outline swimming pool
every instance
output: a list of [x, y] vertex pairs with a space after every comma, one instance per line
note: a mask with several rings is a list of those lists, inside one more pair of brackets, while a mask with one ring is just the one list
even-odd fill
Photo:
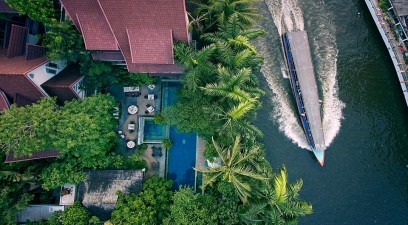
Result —
[[163, 93], [162, 100], [162, 108], [164, 108], [167, 106], [169, 106], [175, 103], [177, 99], [177, 90], [181, 87], [181, 83], [179, 82], [174, 82], [170, 81], [168, 82], [163, 82], [163, 86], [162, 93]]
[[165, 138], [166, 140], [169, 136], [169, 128], [167, 125], [157, 124], [154, 121], [153, 117], [140, 117], [139, 120], [139, 133], [138, 144], [147, 143], [161, 143]]
[[[179, 185], [186, 185], [194, 187], [195, 183], [195, 172], [193, 169], [196, 163], [196, 147], [197, 135], [194, 133], [183, 133], [177, 131], [176, 127], [170, 126], [169, 137], [173, 141], [172, 147], [168, 150], [167, 161], [167, 178], [173, 180], [174, 184], [173, 185], [174, 188], [178, 188]], [[173, 104], [177, 101], [177, 91], [181, 86], [181, 82], [163, 82], [163, 92], [162, 109]]]
[[179, 185], [186, 185], [194, 187], [195, 183], [195, 172], [193, 169], [196, 163], [196, 147], [197, 135], [194, 133], [184, 133], [178, 132], [173, 125], [170, 129], [170, 138], [173, 143], [172, 147], [168, 150], [167, 171], [167, 178], [173, 180], [174, 184], [173, 185], [174, 188], [178, 188]]

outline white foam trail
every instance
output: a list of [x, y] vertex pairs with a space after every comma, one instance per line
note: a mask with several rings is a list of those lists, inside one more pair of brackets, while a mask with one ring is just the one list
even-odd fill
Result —
[[[334, 32], [322, 32], [323, 39], [314, 42], [314, 51], [318, 61], [318, 65], [316, 69], [318, 77], [322, 84], [323, 104], [323, 129], [325, 137], [325, 142], [326, 146], [329, 146], [339, 131], [343, 117], [342, 115], [342, 111], [345, 105], [338, 97], [337, 68], [337, 58], [338, 52], [336, 44]], [[322, 30], [330, 31], [335, 29], [332, 26], [329, 30], [326, 26], [322, 26]]]
[[[316, 65], [317, 78], [321, 83], [323, 99], [323, 126], [326, 146], [330, 145], [339, 131], [341, 126], [342, 114], [342, 110], [345, 106], [338, 97], [337, 70], [337, 49], [335, 37], [335, 28], [325, 19], [330, 17], [319, 11], [318, 26], [317, 31], [313, 35], [320, 40], [314, 42], [313, 50], [317, 59], [317, 67]], [[274, 53], [268, 52], [266, 39], [261, 39], [255, 44], [261, 55], [266, 55], [261, 71], [267, 80], [268, 84], [274, 95], [272, 99], [274, 106], [273, 118], [279, 125], [279, 129], [290, 139], [301, 148], [310, 149], [307, 142], [302, 128], [298, 121], [296, 108], [292, 107], [289, 103], [292, 94], [290, 89], [285, 89], [281, 82], [288, 82], [281, 77], [288, 78], [285, 67], [282, 54], [278, 56]], [[297, 0], [265, 0], [267, 7], [280, 36], [287, 31], [304, 30], [304, 21], [303, 14], [298, 4]], [[317, 4], [316, 7], [320, 9], [321, 5]], [[276, 76], [280, 72], [282, 76]], [[280, 67], [280, 71], [276, 70]]]
[[[292, 93], [285, 90], [284, 86], [281, 85], [281, 81], [275, 78], [274, 73], [271, 68], [276, 67], [270, 58], [266, 57], [262, 66], [261, 71], [264, 75], [268, 83], [269, 88], [271, 89], [274, 95], [271, 99], [274, 105], [274, 110], [272, 114], [273, 119], [277, 122], [279, 126], [279, 130], [283, 132], [292, 142], [292, 143], [296, 144], [301, 148], [309, 149], [308, 143], [301, 127], [298, 122], [297, 112], [293, 111], [288, 101], [290, 98]], [[255, 45], [257, 45], [257, 49], [260, 54], [264, 55], [268, 54], [268, 53], [263, 44], [260, 43]]]
[[281, 65], [281, 69], [282, 77], [288, 79], [289, 77], [288, 72], [287, 74], [286, 66], [285, 65]]

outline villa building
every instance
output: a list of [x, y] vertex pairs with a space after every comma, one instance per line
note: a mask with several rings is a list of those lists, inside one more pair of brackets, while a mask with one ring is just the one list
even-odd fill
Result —
[[46, 50], [43, 46], [36, 45], [36, 38], [29, 32], [29, 28], [15, 24], [5, 23], [5, 30], [9, 29], [5, 34], [1, 44], [8, 48], [0, 48], [0, 89], [9, 103], [13, 103], [19, 106], [23, 106], [34, 102], [45, 96], [56, 96], [60, 102], [76, 98], [83, 98], [85, 93], [79, 87], [84, 77], [79, 73], [79, 69], [74, 65], [67, 66], [65, 61], [52, 62], [45, 57]]
[[174, 60], [173, 45], [175, 41], [189, 42], [188, 23], [188, 19], [184, 0], [162, 0], [159, 2], [148, 0], [141, 0], [137, 1], [127, 0], [84, 0], [80, 1], [74, 0], [60, 0], [63, 7], [63, 14], [66, 13], [83, 37], [86, 49], [88, 50], [95, 51], [92, 55], [94, 60], [109, 61], [113, 62], [118, 65], [124, 65], [129, 72], [146, 72], [154, 75], [167, 74], [180, 74], [184, 71], [180, 66], [176, 65]]

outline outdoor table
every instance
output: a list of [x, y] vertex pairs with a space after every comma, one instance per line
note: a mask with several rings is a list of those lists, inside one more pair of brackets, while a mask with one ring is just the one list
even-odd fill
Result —
[[134, 148], [135, 146], [135, 142], [133, 141], [128, 141], [127, 143], [127, 147], [130, 148]]
[[129, 124], [128, 125], [128, 130], [135, 130], [135, 124], [131, 123]]
[[154, 111], [154, 107], [153, 106], [149, 106], [147, 109], [148, 112], [151, 113]]
[[154, 94], [148, 94], [148, 95], [147, 99], [150, 100], [154, 100]]
[[123, 87], [125, 93], [126, 92], [136, 92], [140, 91], [139, 87]]
[[151, 90], [155, 90], [154, 89], [156, 86], [153, 84], [149, 85], [148, 84], [148, 88]]
[[132, 114], [136, 114], [138, 111], [138, 107], [134, 105], [132, 105], [128, 107], [128, 113], [134, 115]]

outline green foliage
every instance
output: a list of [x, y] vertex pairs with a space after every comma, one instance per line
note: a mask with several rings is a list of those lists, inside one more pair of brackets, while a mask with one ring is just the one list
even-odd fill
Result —
[[[17, 155], [29, 155], [36, 151], [47, 149], [58, 149], [60, 153], [59, 159], [48, 165], [41, 173], [40, 177], [43, 182], [44, 188], [49, 189], [65, 183], [77, 183], [85, 178], [82, 170], [85, 168], [105, 168], [111, 165], [114, 161], [115, 157], [109, 154], [116, 144], [117, 139], [114, 129], [116, 125], [115, 121], [112, 116], [111, 111], [115, 103], [113, 97], [106, 95], [99, 95], [79, 100], [75, 100], [65, 103], [65, 106], [60, 108], [55, 104], [55, 99], [49, 98], [43, 98], [38, 102], [26, 107], [17, 107], [13, 106], [0, 115], [1, 124], [0, 125], [0, 145], [4, 155], [12, 151]], [[19, 177], [26, 179], [29, 174]], [[10, 178], [13, 171], [11, 171], [8, 177]]]
[[126, 71], [124, 71], [119, 75], [118, 80], [118, 82], [121, 84], [128, 86], [138, 86], [147, 84], [151, 84], [156, 82], [156, 78], [155, 78], [151, 76], [147, 73], [130, 73]]
[[142, 145], [138, 145], [137, 148], [137, 152], [140, 154], [144, 153], [147, 149], [148, 147], [148, 145], [146, 144], [140, 144]]
[[52, 60], [66, 60], [70, 61], [75, 62], [81, 58], [88, 54], [85, 49], [82, 37], [69, 20], [61, 22], [55, 22], [49, 25], [49, 30], [46, 32], [44, 41], [42, 45], [48, 49], [47, 54], [48, 58]]
[[163, 124], [165, 122], [165, 118], [163, 114], [164, 113], [159, 113], [157, 114], [153, 117], [155, 125], [156, 124]]
[[260, 149], [258, 146], [246, 149], [246, 146], [240, 144], [240, 137], [239, 135], [235, 138], [235, 142], [231, 146], [223, 147], [213, 140], [214, 146], [221, 160], [221, 165], [217, 167], [212, 167], [197, 169], [196, 170], [203, 173], [204, 179], [203, 188], [210, 184], [212, 184], [216, 181], [221, 180], [231, 182], [235, 189], [237, 194], [245, 204], [251, 196], [255, 193], [252, 187], [256, 187], [259, 182], [267, 180], [259, 163]]
[[297, 224], [300, 216], [304, 216], [312, 213], [312, 205], [305, 201], [299, 199], [299, 193], [303, 184], [302, 180], [299, 180], [293, 183], [289, 184], [285, 167], [283, 167], [278, 174], [273, 177], [273, 183], [266, 182], [261, 189], [261, 198], [253, 201], [242, 209], [242, 219], [248, 224], [253, 224], [257, 222], [261, 224]]
[[240, 26], [247, 28], [256, 22], [257, 18], [258, 19], [262, 17], [256, 13], [257, 9], [252, 5], [258, 0], [222, 0], [224, 1], [216, 0], [207, 0], [197, 8], [197, 15], [208, 15], [208, 20], [205, 21], [204, 27], [208, 30], [212, 30], [226, 23], [232, 15], [236, 14], [240, 23]]
[[25, 208], [28, 204], [33, 198], [33, 196], [29, 194], [22, 192], [22, 187], [14, 186], [2, 186], [5, 184], [1, 184], [0, 195], [0, 217], [1, 219], [0, 224], [6, 224], [10, 225], [13, 224], [17, 224], [15, 219], [18, 212]]
[[32, 19], [41, 22], [46, 25], [48, 25], [54, 22], [55, 22], [58, 17], [58, 14], [54, 6], [54, 4], [52, 0], [23, 0], [25, 1], [17, 0], [6, 0], [5, 2], [12, 8], [16, 9], [20, 14], [27, 15]]
[[58, 107], [55, 102], [55, 99], [49, 98], [43, 98], [38, 102], [30, 106], [22, 107], [17, 107], [14, 105], [9, 109], [0, 114], [0, 146], [2, 151], [6, 154], [13, 152], [15, 156], [23, 156], [30, 155], [34, 152], [45, 149], [50, 149], [53, 144], [53, 136], [56, 131], [55, 125], [58, 121], [57, 112]]
[[171, 190], [172, 182], [158, 177], [152, 177], [143, 184], [143, 191], [138, 194], [123, 194], [119, 193], [119, 198], [114, 210], [111, 215], [111, 222], [116, 225], [127, 225], [150, 224], [161, 224], [163, 220], [169, 213], [169, 208], [172, 197], [172, 192]]
[[126, 156], [116, 155], [111, 157], [112, 165], [114, 168], [121, 169], [141, 169], [146, 168], [146, 163], [142, 157], [141, 158], [141, 153], [138, 151], [130, 156]]
[[40, 177], [42, 181], [42, 187], [46, 190], [50, 190], [55, 187], [62, 185], [66, 183], [76, 184], [80, 182], [85, 180], [86, 176], [85, 172], [82, 171], [80, 166], [74, 161], [68, 160], [63, 162], [57, 162], [50, 164], [51, 165], [41, 172]]
[[89, 213], [80, 202], [76, 202], [72, 205], [68, 207], [63, 213], [61, 217], [61, 219], [62, 225], [88, 225], [91, 218], [90, 214]]
[[76, 160], [82, 167], [91, 168], [100, 168], [109, 166], [110, 163], [108, 155], [109, 151], [116, 145], [117, 138], [114, 130], [116, 123], [110, 112], [115, 104], [113, 97], [109, 95], [95, 95], [97, 96], [88, 97], [82, 100], [74, 100], [65, 103], [64, 107], [60, 110], [61, 118], [57, 127], [58, 138], [54, 141], [55, 148], [60, 150], [64, 157], [68, 157]]
[[90, 55], [87, 55], [82, 58], [80, 63], [81, 67], [81, 74], [85, 75], [84, 83], [83, 84], [86, 88], [93, 89], [97, 90], [108, 85], [117, 83], [117, 79], [119, 72], [119, 68], [115, 67], [109, 62], [97, 61], [93, 60]]
[[193, 92], [183, 88], [180, 92], [178, 96], [178, 101], [173, 105], [164, 109], [163, 113], [166, 119], [166, 123], [170, 125], [176, 125], [177, 129], [182, 132], [197, 132], [201, 136], [210, 138], [215, 134], [215, 130], [217, 126], [212, 119], [212, 111], [214, 102], [200, 90]]
[[214, 66], [210, 60], [215, 50], [215, 46], [208, 46], [198, 51], [193, 50], [192, 48], [188, 46], [184, 43], [178, 43], [174, 46], [175, 56], [176, 60], [186, 69], [184, 76], [185, 88], [191, 91], [196, 91], [199, 87], [212, 80], [214, 71]]
[[174, 203], [170, 208], [170, 215], [164, 222], [164, 224], [192, 225], [221, 224], [230, 225], [239, 224], [238, 205], [238, 201], [228, 198], [223, 198], [222, 196], [207, 194], [197, 194], [192, 191], [192, 189], [184, 187], [180, 187], [178, 191], [174, 195], [173, 199]]
[[169, 149], [171, 148], [173, 144], [171, 139], [165, 139], [165, 141], [164, 139], [162, 143], [164, 147], [164, 148]]

